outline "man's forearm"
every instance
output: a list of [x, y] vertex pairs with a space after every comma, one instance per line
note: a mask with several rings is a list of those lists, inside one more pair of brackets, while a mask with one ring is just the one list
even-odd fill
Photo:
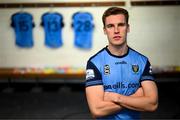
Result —
[[113, 101], [121, 105], [122, 106], [126, 107], [127, 108], [139, 111], [154, 111], [157, 107], [157, 102], [152, 100], [151, 99], [151, 98], [147, 96], [136, 97], [132, 96], [126, 96], [120, 95], [119, 99], [115, 101]]
[[141, 111], [155, 111], [157, 109], [158, 105], [158, 94], [157, 87], [155, 83], [156, 82], [151, 81], [148, 81], [148, 80], [141, 83], [142, 84], [143, 96], [128, 96], [120, 95], [120, 93], [117, 101], [119, 101], [119, 104], [125, 107], [126, 106], [127, 108], [136, 110]]
[[87, 100], [90, 110], [92, 114], [95, 118], [101, 117], [113, 114], [118, 112], [123, 108], [118, 104], [117, 104], [112, 101], [106, 101], [104, 98], [105, 95], [104, 94], [103, 86], [90, 86], [92, 87], [87, 87], [86, 90], [86, 94]]
[[92, 111], [91, 111], [94, 117], [95, 115], [96, 119], [98, 117], [103, 117], [109, 115], [111, 115], [118, 112], [122, 109], [122, 106], [116, 103], [108, 101], [103, 101], [99, 103], [96, 104], [99, 104], [95, 106], [97, 107]]
[[[142, 105], [143, 107], [143, 105], [141, 103], [144, 103], [143, 97], [144, 95], [143, 89], [141, 88], [139, 88], [135, 93], [129, 96], [122, 95], [117, 93], [109, 92], [105, 92], [105, 97], [104, 97], [107, 101], [111, 101], [116, 103], [117, 104], [118, 104], [123, 107], [134, 110], [140, 111], [144, 111], [141, 107], [141, 106]], [[141, 105], [140, 105], [138, 105], [139, 102]]]

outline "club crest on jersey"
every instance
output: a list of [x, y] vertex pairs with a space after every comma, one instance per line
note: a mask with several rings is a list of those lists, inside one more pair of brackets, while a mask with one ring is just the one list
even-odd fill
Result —
[[132, 65], [132, 69], [134, 73], [137, 73], [139, 70], [139, 66], [137, 65]]
[[104, 74], [106, 75], [110, 74], [110, 69], [109, 65], [105, 65], [104, 68]]

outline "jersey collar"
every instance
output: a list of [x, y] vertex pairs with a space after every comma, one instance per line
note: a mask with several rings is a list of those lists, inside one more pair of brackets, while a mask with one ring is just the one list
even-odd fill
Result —
[[114, 57], [121, 58], [122, 58], [128, 55], [130, 47], [129, 49], [129, 45], [128, 48], [127, 53], [121, 56], [114, 55], [110, 52], [108, 48], [107, 47], [109, 46], [106, 46], [105, 49], [108, 53], [110, 55]]

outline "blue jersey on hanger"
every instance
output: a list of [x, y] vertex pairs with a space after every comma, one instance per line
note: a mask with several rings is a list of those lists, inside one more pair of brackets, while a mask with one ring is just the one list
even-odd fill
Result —
[[[100, 51], [89, 59], [87, 64], [86, 73], [86, 87], [98, 85], [102, 85], [104, 87], [104, 91], [114, 92], [117, 93], [128, 96], [131, 95], [136, 92], [137, 89], [141, 86], [141, 82], [145, 80], [154, 80], [150, 63], [149, 64], [148, 58], [134, 50], [130, 48], [128, 48], [128, 53], [122, 56], [116, 56], [110, 53], [106, 46], [105, 48], [104, 48]], [[115, 114], [111, 115], [101, 118], [100, 119], [127, 120], [136, 119], [140, 119], [140, 114], [138, 111], [134, 111], [129, 109], [124, 109], [119, 112]]]
[[42, 15], [42, 21], [41, 25], [44, 27], [45, 35], [45, 45], [51, 48], [56, 48], [62, 46], [63, 42], [62, 41], [62, 36], [61, 34], [63, 26], [63, 18], [61, 14], [57, 13], [50, 13], [48, 12]]
[[33, 42], [33, 35], [32, 30], [34, 26], [33, 19], [32, 15], [30, 13], [24, 12], [20, 12], [13, 14], [11, 18], [11, 26], [14, 28], [16, 39], [15, 38], [16, 43], [15, 41], [16, 45], [18, 45], [20, 47], [32, 47], [34, 43]]
[[73, 23], [72, 23], [74, 31], [75, 36], [74, 41], [74, 45], [77, 47], [86, 49], [90, 49], [92, 46], [92, 37], [94, 25], [93, 24], [93, 19], [92, 14], [91, 14], [87, 12], [78, 12], [74, 14], [72, 18], [73, 19]]

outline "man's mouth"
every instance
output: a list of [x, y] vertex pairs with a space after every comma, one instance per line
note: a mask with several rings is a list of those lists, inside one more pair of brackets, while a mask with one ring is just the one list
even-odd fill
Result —
[[122, 37], [120, 36], [114, 36], [113, 39], [118, 40]]

